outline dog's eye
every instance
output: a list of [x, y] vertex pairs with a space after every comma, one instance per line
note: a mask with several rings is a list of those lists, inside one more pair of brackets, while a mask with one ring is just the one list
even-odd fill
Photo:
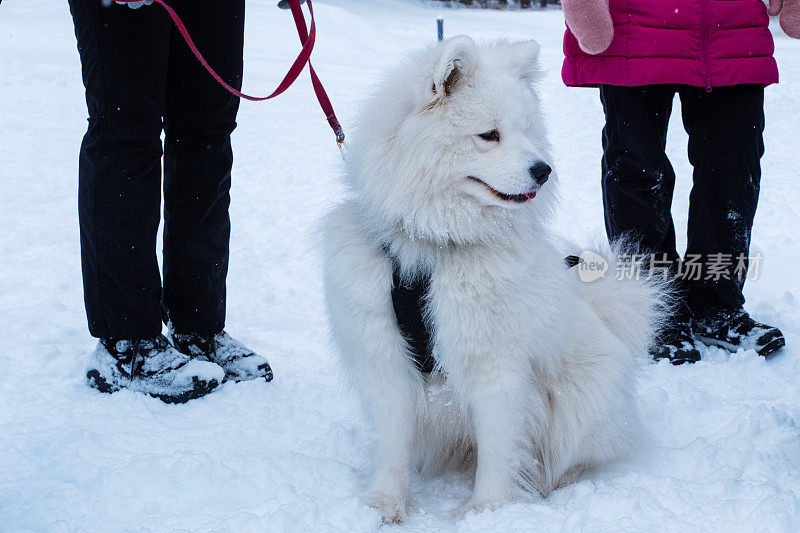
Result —
[[495, 129], [488, 132], [477, 135], [485, 141], [490, 142], [500, 142], [500, 135], [498, 130]]

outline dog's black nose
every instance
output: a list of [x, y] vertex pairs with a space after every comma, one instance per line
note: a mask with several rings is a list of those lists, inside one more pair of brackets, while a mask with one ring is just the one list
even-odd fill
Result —
[[552, 171], [552, 168], [544, 162], [539, 161], [529, 168], [529, 172], [531, 176], [536, 182], [539, 186], [540, 185], [544, 184], [548, 179]]

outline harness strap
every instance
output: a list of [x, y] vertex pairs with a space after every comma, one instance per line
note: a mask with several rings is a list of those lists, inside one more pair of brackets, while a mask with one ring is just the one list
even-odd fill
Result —
[[392, 301], [399, 329], [408, 343], [415, 364], [422, 373], [429, 373], [433, 371], [436, 364], [433, 354], [433, 345], [431, 332], [427, 326], [424, 316], [425, 301], [430, 287], [430, 274], [419, 274], [412, 280], [406, 280], [401, 276], [400, 267], [396, 260], [392, 257], [393, 271], [393, 283], [391, 293]]
[[[416, 367], [423, 373], [429, 373], [434, 370], [436, 363], [433, 353], [433, 344], [432, 335], [424, 316], [427, 295], [430, 288], [430, 274], [419, 273], [411, 280], [405, 279], [401, 274], [400, 265], [390, 252], [388, 246], [384, 246], [384, 250], [391, 259], [393, 268], [393, 282], [391, 292], [392, 302], [399, 328], [408, 345]], [[578, 256], [570, 255], [564, 259], [566, 268], [572, 268], [578, 265], [581, 261]]]

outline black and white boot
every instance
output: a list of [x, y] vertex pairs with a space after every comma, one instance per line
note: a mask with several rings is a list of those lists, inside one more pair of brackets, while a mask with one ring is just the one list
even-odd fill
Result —
[[104, 393], [112, 393], [124, 388], [153, 396], [167, 403], [183, 403], [210, 393], [224, 380], [225, 372], [217, 365], [206, 361], [194, 360], [175, 349], [162, 334], [153, 339], [143, 340], [127, 340], [101, 339], [92, 355], [87, 373], [87, 379], [90, 386]]
[[765, 356], [785, 347], [785, 339], [779, 328], [754, 321], [743, 308], [732, 312], [720, 312], [707, 319], [695, 319], [694, 325], [695, 336], [702, 342], [708, 345], [718, 346], [734, 352], [740, 349], [753, 349], [760, 355]]
[[171, 339], [175, 348], [184, 354], [198, 359], [212, 362], [223, 368], [225, 372], [225, 380], [231, 380], [237, 382], [263, 378], [270, 382], [273, 378], [272, 370], [266, 358], [257, 354], [233, 338], [224, 331], [214, 335], [186, 334], [178, 334], [170, 330]]
[[674, 365], [680, 365], [686, 363], [694, 363], [700, 360], [701, 355], [695, 344], [692, 334], [692, 328], [690, 320], [686, 319], [677, 319], [661, 331], [658, 338], [651, 349], [650, 354], [654, 360], [668, 359]]

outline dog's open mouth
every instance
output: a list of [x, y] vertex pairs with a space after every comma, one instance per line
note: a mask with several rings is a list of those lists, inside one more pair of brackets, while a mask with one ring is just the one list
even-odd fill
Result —
[[482, 180], [473, 176], [468, 176], [468, 178], [482, 184], [489, 192], [502, 201], [516, 203], [524, 203], [535, 198], [536, 194], [535, 191], [519, 194], [509, 194], [503, 193], [495, 189]]

